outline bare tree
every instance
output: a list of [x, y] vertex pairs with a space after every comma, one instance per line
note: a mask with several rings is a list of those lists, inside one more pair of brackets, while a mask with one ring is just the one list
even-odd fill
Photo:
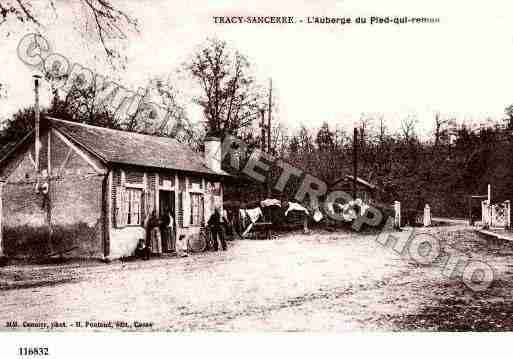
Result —
[[[187, 114], [185, 108], [181, 103], [183, 102], [178, 99], [180, 93], [176, 87], [172, 85], [170, 81], [163, 79], [163, 77], [158, 76], [149, 80], [143, 94], [141, 94], [143, 99], [123, 121], [125, 128], [130, 131], [137, 131], [154, 134], [163, 135], [174, 129], [173, 124], [178, 122], [184, 127], [186, 122], [188, 123]], [[156, 105], [165, 113], [160, 117], [153, 113], [156, 109], [150, 105], [150, 107], [143, 105], [148, 101]]]
[[287, 151], [289, 139], [287, 133], [287, 129], [282, 123], [278, 122], [272, 126], [271, 131], [271, 147], [274, 155], [276, 155], [281, 158], [284, 157]]
[[334, 132], [333, 138], [334, 138], [335, 145], [335, 149], [338, 150], [344, 149], [343, 148], [345, 144], [348, 139], [346, 131], [341, 127], [337, 126]]
[[227, 133], [235, 133], [242, 128], [251, 124], [259, 115], [259, 111], [263, 103], [263, 93], [256, 85], [255, 79], [251, 74], [250, 64], [245, 56], [234, 50], [228, 48], [226, 42], [216, 39], [209, 39], [193, 56], [191, 60], [185, 64], [185, 68], [200, 85], [202, 94], [194, 99], [203, 109], [207, 124], [207, 134], [223, 137]]
[[415, 128], [418, 122], [418, 121], [417, 117], [413, 115], [410, 115], [405, 118], [401, 120], [401, 132], [403, 137], [407, 143], [411, 142], [415, 137]]
[[435, 115], [435, 121], [434, 138], [435, 136], [434, 147], [438, 148], [439, 145], [442, 137], [446, 135], [447, 131], [446, 127], [445, 129], [444, 127], [448, 124], [449, 120], [447, 119], [442, 119], [440, 118], [440, 114], [438, 111]]
[[53, 116], [66, 118], [77, 122], [81, 122], [104, 127], [121, 129], [122, 122], [115, 115], [115, 110], [105, 105], [103, 101], [99, 98], [100, 87], [95, 76], [91, 85], [85, 87], [76, 85], [71, 87], [69, 91], [65, 92], [65, 96], [61, 99], [57, 88], [52, 85], [52, 94], [53, 92], [52, 103], [49, 112]]
[[385, 141], [386, 131], [386, 126], [384, 121], [384, 117], [382, 114], [379, 118], [379, 127], [378, 134], [380, 147], [383, 147]]
[[189, 120], [188, 114], [184, 105], [185, 100], [182, 96], [181, 92], [168, 80], [164, 80], [159, 78], [154, 78], [150, 83], [152, 88], [156, 90], [156, 103], [162, 108], [166, 109], [167, 113], [165, 119], [158, 124], [153, 133], [162, 136], [172, 136], [182, 143], [186, 143], [196, 150], [201, 150], [202, 142], [201, 140], [204, 136], [203, 129], [198, 126], [192, 126]]
[[[109, 60], [118, 59], [121, 57], [119, 53], [113, 45], [113, 40], [126, 39], [126, 32], [130, 30], [137, 30], [137, 21], [122, 10], [113, 5], [111, 0], [80, 0], [71, 4], [80, 5], [79, 13], [81, 18], [85, 20], [84, 33], [92, 35], [100, 42]], [[63, 2], [59, 2], [55, 0], [38, 1], [30, 0], [0, 0], [0, 26], [4, 24], [9, 18], [14, 18], [17, 22], [32, 24], [40, 28], [45, 28], [44, 8], [50, 8], [57, 17], [59, 11], [58, 7], [63, 6]]]
[[367, 115], [362, 113], [360, 118], [359, 121], [358, 127], [359, 135], [359, 142], [361, 147], [363, 148], [365, 147], [367, 138], [369, 134], [369, 128], [373, 125], [374, 121], [374, 119], [371, 115]]

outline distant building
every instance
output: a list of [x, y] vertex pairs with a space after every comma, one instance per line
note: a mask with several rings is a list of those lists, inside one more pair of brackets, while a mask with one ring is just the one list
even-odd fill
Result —
[[40, 138], [41, 146], [39, 161], [40, 176], [36, 174], [35, 151], [35, 135], [31, 132], [0, 161], [0, 255], [15, 258], [40, 257], [51, 255], [79, 258], [114, 259], [130, 255], [136, 247], [138, 240], [144, 237], [143, 223], [146, 216], [154, 209], [158, 214], [164, 208], [169, 208], [175, 215], [178, 235], [185, 234], [193, 239], [198, 236], [200, 227], [215, 208], [223, 204], [223, 181], [228, 174], [220, 169], [220, 141], [212, 138], [206, 140], [205, 145], [209, 158], [204, 157], [171, 138], [145, 135], [87, 125], [47, 117], [42, 125]]
[[[361, 199], [367, 203], [372, 203], [376, 198], [380, 191], [380, 190], [376, 185], [369, 182], [357, 176], [356, 185], [356, 197]], [[327, 192], [342, 191], [352, 196], [353, 190], [354, 176], [350, 175], [344, 175], [330, 184]]]

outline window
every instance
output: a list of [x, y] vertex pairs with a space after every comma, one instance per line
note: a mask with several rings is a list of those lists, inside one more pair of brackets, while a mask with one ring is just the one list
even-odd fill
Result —
[[190, 224], [194, 226], [199, 226], [203, 224], [204, 220], [203, 216], [204, 212], [203, 207], [204, 209], [203, 200], [203, 195], [199, 193], [190, 193], [191, 201], [191, 209], [190, 214], [191, 212], [191, 217]]
[[142, 225], [142, 196], [143, 192], [142, 189], [136, 188], [126, 188], [121, 186], [117, 187], [116, 200], [116, 227], [122, 227], [128, 225]]
[[127, 195], [127, 215], [128, 213], [127, 224], [130, 225], [141, 225], [141, 207], [142, 189], [128, 188], [126, 189]]

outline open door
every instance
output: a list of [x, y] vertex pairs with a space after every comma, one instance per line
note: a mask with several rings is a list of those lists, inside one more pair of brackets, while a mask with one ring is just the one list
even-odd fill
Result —
[[[159, 203], [160, 215], [164, 214], [167, 211], [171, 213], [172, 227], [168, 227], [162, 231], [162, 247], [164, 252], [171, 253], [176, 251], [175, 245], [176, 243], [176, 219], [175, 196], [175, 191], [159, 190]], [[171, 228], [171, 232], [169, 229]]]

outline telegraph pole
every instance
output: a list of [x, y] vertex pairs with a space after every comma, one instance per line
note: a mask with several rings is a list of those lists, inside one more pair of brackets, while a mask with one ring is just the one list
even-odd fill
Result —
[[265, 152], [265, 139], [266, 135], [265, 122], [265, 110], [263, 109], [260, 110], [261, 116], [261, 121], [260, 125], [261, 129], [261, 145], [260, 147], [262, 152]]
[[39, 94], [39, 81], [41, 77], [40, 75], [34, 75], [34, 81], [35, 103], [35, 162], [36, 172], [39, 176], [39, 169], [40, 165], [39, 161], [40, 149], [40, 117]]
[[357, 150], [358, 152], [357, 145], [358, 130], [355, 125], [354, 129], [353, 138], [353, 200], [357, 199], [356, 198], [357, 188], [357, 159], [358, 161]]
[[[40, 96], [39, 91], [41, 75], [34, 75], [35, 108], [35, 164], [37, 180], [37, 186], [41, 185], [42, 178], [40, 168], [40, 151], [41, 147], [40, 136]], [[52, 232], [53, 232], [51, 220], [51, 209], [49, 187], [51, 178], [50, 177], [50, 168], [45, 169], [47, 173], [46, 176], [48, 177], [43, 180], [46, 181], [46, 194], [41, 187], [37, 188], [37, 192], [42, 191], [42, 195], [47, 198], [43, 203], [45, 207], [48, 230], [48, 246], [50, 254], [52, 253]], [[48, 156], [50, 156], [50, 142], [48, 139], [47, 146]]]
[[268, 152], [270, 155], [271, 151], [271, 129], [272, 109], [272, 79], [270, 79], [269, 92], [268, 114], [267, 134], [268, 144]]
[[[261, 129], [261, 149], [262, 153], [265, 152], [265, 139], [266, 135], [265, 120], [265, 109], [261, 108], [263, 109], [260, 109], [261, 117], [261, 121], [260, 125]], [[263, 190], [262, 186], [261, 188], [260, 195], [262, 197], [264, 197]], [[262, 201], [265, 198], [261, 198]]]
[[[269, 93], [268, 114], [267, 135], [267, 142], [268, 151], [267, 149], [268, 154], [271, 154], [271, 130], [272, 108], [272, 79], [270, 79], [269, 88]], [[267, 197], [270, 198], [271, 196], [270, 175], [268, 175], [267, 178]]]

